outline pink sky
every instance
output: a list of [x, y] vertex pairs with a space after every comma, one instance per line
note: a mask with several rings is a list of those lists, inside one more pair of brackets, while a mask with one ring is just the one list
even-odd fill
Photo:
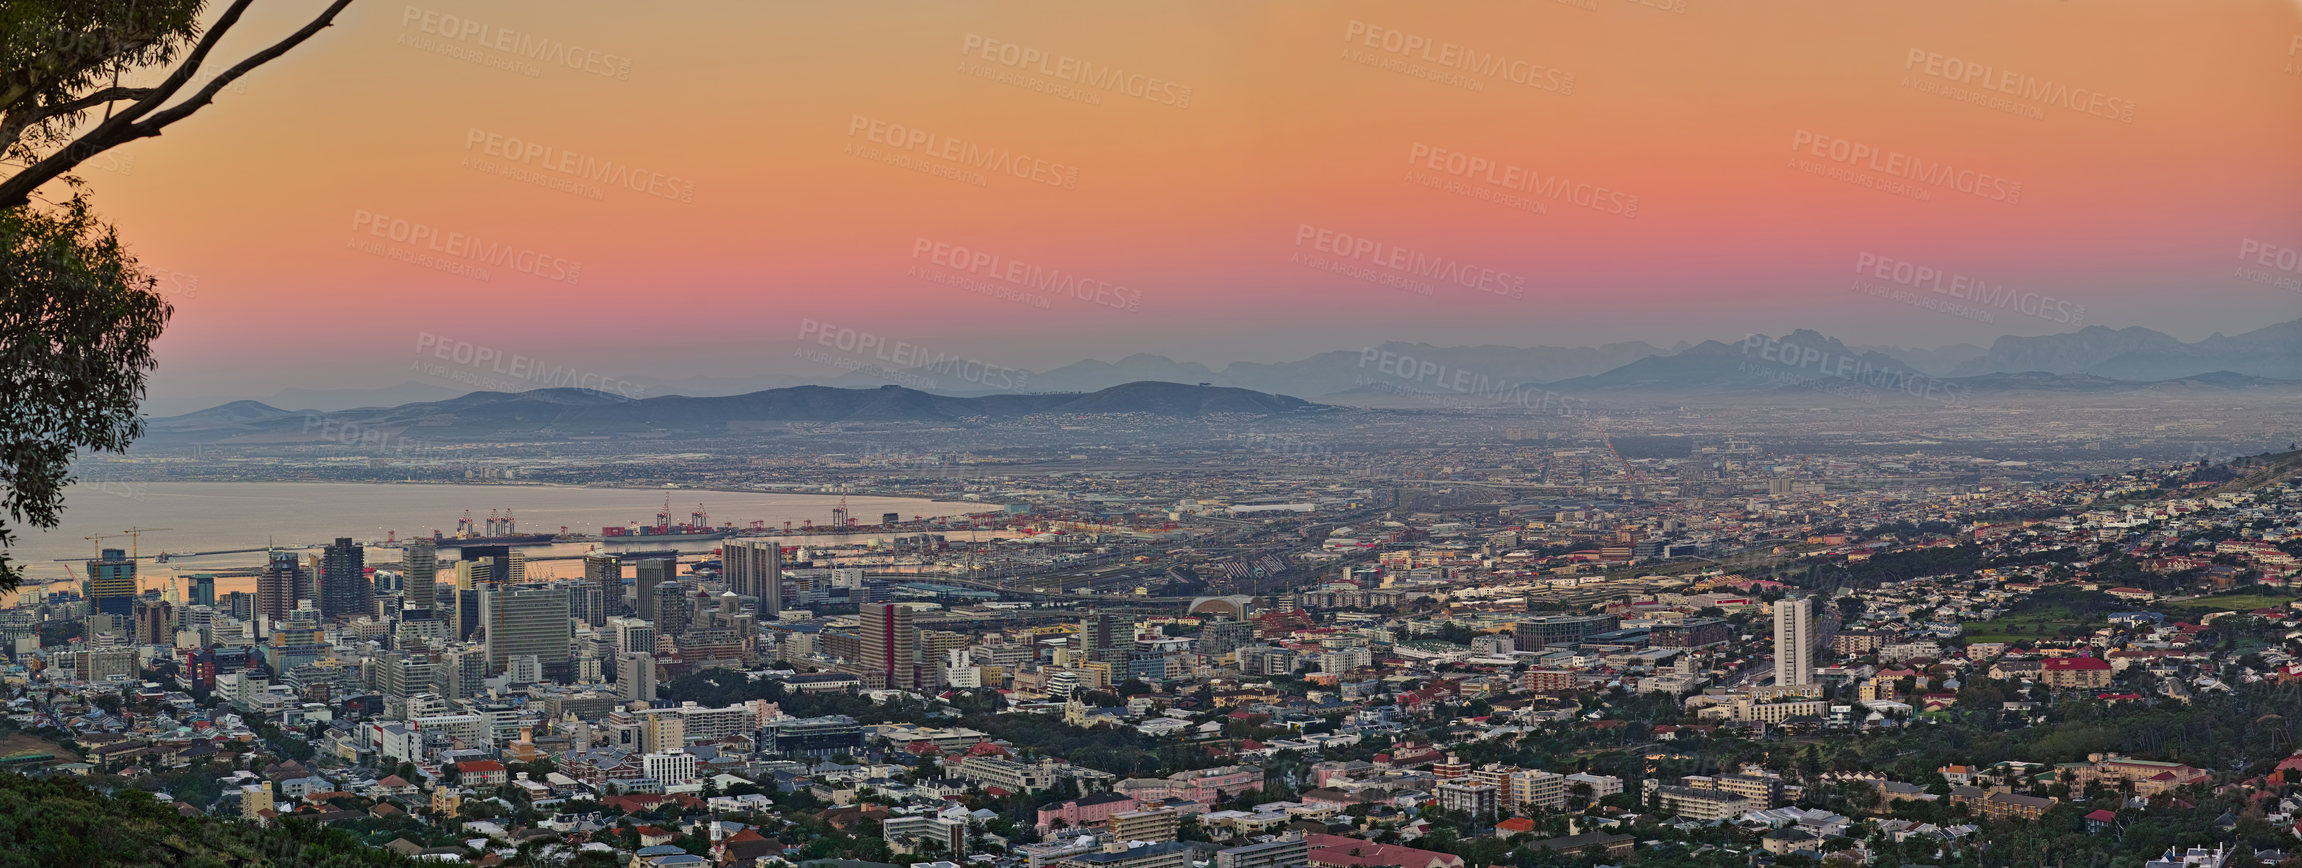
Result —
[[[1206, 0], [1095, 10], [1068, 3], [665, 4], [580, 3], [356, 4], [344, 21], [161, 138], [137, 142], [85, 170], [101, 209], [179, 298], [162, 350], [161, 394], [235, 396], [404, 382], [427, 331], [653, 378], [769, 371], [835, 377], [784, 349], [811, 319], [1032, 368], [1147, 351], [1204, 361], [1273, 360], [1393, 338], [1444, 344], [1699, 340], [1814, 326], [1859, 342], [1928, 346], [2097, 325], [2149, 325], [2187, 340], [2302, 317], [2302, 292], [2237, 277], [2240, 251], [2302, 247], [2302, 4], [2016, 1], [1872, 4], [1682, 0], [1428, 4]], [[2081, 305], [2082, 322], [2001, 309], [1987, 322], [1855, 292], [1855, 267], [1867, 253]], [[260, 4], [237, 48], [285, 28], [304, 3]], [[1348, 235], [1353, 274], [1318, 242]], [[1073, 294], [1032, 285], [1032, 272], [1072, 279]], [[1486, 289], [1422, 276], [1488, 274]]]

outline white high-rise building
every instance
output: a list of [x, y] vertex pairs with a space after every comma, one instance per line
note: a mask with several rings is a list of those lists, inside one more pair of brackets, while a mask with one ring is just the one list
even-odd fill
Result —
[[1814, 668], [1814, 655], [1817, 639], [1812, 597], [1798, 596], [1777, 601], [1774, 606], [1775, 682], [1777, 686], [1795, 686], [1815, 683]]
[[659, 752], [646, 754], [642, 757], [644, 770], [647, 777], [668, 786], [688, 784], [696, 781], [696, 758], [678, 747]]
[[655, 661], [651, 655], [643, 652], [627, 652], [618, 655], [616, 679], [618, 698], [624, 701], [653, 701], [657, 695], [657, 677]]

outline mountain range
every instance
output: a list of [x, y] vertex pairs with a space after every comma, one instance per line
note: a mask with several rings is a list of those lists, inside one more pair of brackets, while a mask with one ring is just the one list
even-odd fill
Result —
[[1313, 413], [1332, 409], [1302, 400], [1241, 389], [1138, 381], [1088, 393], [1051, 393], [946, 396], [895, 386], [866, 389], [801, 386], [719, 397], [666, 396], [634, 399], [592, 390], [561, 388], [514, 393], [476, 392], [445, 400], [335, 411], [285, 410], [255, 401], [239, 401], [188, 414], [147, 420], [145, 444], [228, 443], [247, 445], [337, 442], [390, 451], [433, 441], [715, 435], [790, 423], [978, 423], [1023, 418], [1135, 413], [1178, 418], [1224, 414], [1271, 415]]
[[[2115, 330], [2097, 325], [2061, 335], [1998, 338], [1987, 348], [1966, 344], [1929, 349], [1853, 347], [1808, 329], [1773, 338], [1757, 336], [1664, 348], [1638, 342], [1582, 347], [1441, 346], [1394, 342], [1356, 350], [1332, 351], [1285, 363], [1234, 363], [1219, 369], [1142, 353], [1111, 362], [1088, 360], [1029, 375], [1033, 388], [1087, 391], [1136, 380], [1206, 383], [1348, 405], [1394, 405], [1401, 394], [1439, 394], [1537, 389], [1562, 393], [1678, 393], [1791, 388], [1813, 376], [1845, 376], [1839, 369], [1864, 371], [1877, 385], [1924, 378], [1976, 392], [2035, 390], [2060, 392], [2129, 389], [2154, 384], [2208, 388], [2233, 388], [2302, 380], [2302, 319], [2231, 336], [2216, 334], [2191, 344], [2141, 326]], [[1764, 355], [1769, 340], [1818, 351], [1834, 369], [1821, 370], [1817, 359], [1788, 367]], [[832, 386], [882, 385], [891, 375], [856, 372], [826, 382]], [[1400, 373], [1397, 360], [1412, 360], [1414, 373]], [[1486, 384], [1485, 388], [1461, 388], [1462, 381]]]
[[[242, 401], [149, 421], [148, 440], [283, 442], [421, 432], [432, 438], [700, 434], [782, 423], [920, 422], [1009, 419], [1035, 415], [1145, 413], [1167, 416], [1298, 413], [1329, 405], [1372, 407], [1486, 406], [1527, 402], [1530, 394], [1554, 394], [1587, 401], [1632, 400], [1639, 396], [1740, 396], [1844, 391], [1842, 385], [1923, 396], [2283, 388], [2302, 387], [2302, 319], [2231, 336], [2217, 334], [2189, 344], [2151, 329], [2091, 327], [2055, 336], [1998, 338], [1988, 349], [1969, 345], [1923, 350], [1851, 346], [1810, 329], [1664, 348], [1637, 342], [1577, 348], [1485, 346], [1450, 347], [1396, 342], [1280, 363], [1234, 363], [1218, 369], [1144, 353], [1109, 362], [1091, 359], [1027, 376], [1032, 393], [931, 393], [879, 381], [908, 377], [908, 372], [847, 374], [820, 385], [794, 385], [729, 395], [624, 397], [575, 389], [470, 393], [344, 409], [284, 410], [268, 402]], [[347, 394], [386, 400], [447, 390], [413, 384]], [[742, 382], [740, 373], [715, 373], [713, 383]]]

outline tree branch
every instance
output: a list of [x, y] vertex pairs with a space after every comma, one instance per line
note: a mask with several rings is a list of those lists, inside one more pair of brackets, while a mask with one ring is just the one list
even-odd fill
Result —
[[[237, 79], [257, 67], [279, 57], [332, 24], [333, 20], [353, 0], [335, 0], [329, 7], [311, 22], [270, 47], [251, 55], [223, 72], [191, 98], [156, 114], [147, 124], [151, 127], [150, 135], [157, 135], [160, 128], [186, 117], [213, 101], [214, 96]], [[183, 69], [176, 74], [190, 77]]]
[[[0, 183], [0, 209], [24, 206], [35, 190], [102, 151], [139, 138], [158, 136], [163, 129], [213, 102], [215, 95], [242, 75], [280, 56], [332, 24], [334, 19], [352, 0], [334, 0], [330, 6], [299, 30], [232, 66], [183, 103], [161, 109], [190, 79], [224, 33], [231, 28], [253, 0], [235, 0], [183, 61], [160, 85], [145, 89], [133, 104], [29, 167]], [[83, 102], [105, 92], [100, 91], [73, 102]]]
[[0, 117], [0, 153], [5, 153], [20, 140], [24, 132], [34, 126], [54, 118], [66, 116], [110, 102], [142, 99], [154, 93], [153, 88], [129, 88], [113, 86], [63, 103], [50, 106], [38, 106], [6, 113]]

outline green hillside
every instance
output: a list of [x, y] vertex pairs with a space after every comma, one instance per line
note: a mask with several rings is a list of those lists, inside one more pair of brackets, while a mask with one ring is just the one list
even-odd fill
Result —
[[19, 866], [311, 866], [315, 868], [364, 868], [368, 866], [415, 866], [426, 864], [383, 850], [366, 847], [345, 833], [291, 820], [269, 828], [217, 818], [184, 815], [138, 790], [108, 797], [74, 780], [0, 774], [0, 848], [0, 868]]

